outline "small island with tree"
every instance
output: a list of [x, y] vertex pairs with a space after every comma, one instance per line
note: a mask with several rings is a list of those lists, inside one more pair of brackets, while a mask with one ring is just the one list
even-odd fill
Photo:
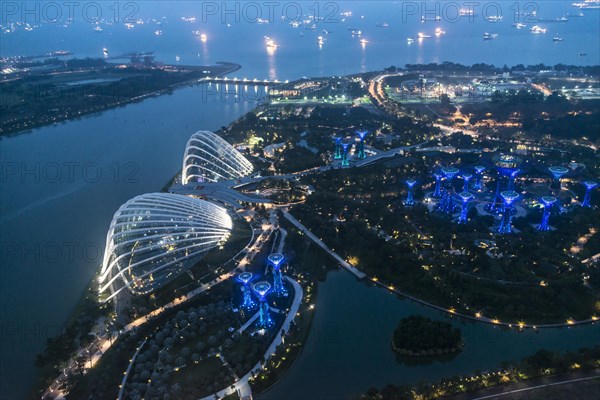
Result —
[[432, 320], [418, 315], [412, 315], [401, 320], [393, 333], [392, 342], [392, 347], [394, 351], [403, 356], [416, 357], [424, 357], [439, 356], [458, 352], [462, 350], [463, 343], [460, 329], [453, 327], [450, 323]]

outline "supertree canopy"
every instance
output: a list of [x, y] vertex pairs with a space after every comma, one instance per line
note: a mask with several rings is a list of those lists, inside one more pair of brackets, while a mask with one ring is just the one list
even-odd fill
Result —
[[500, 193], [504, 203], [501, 222], [496, 232], [503, 234], [506, 233], [512, 233], [512, 206], [514, 202], [519, 196], [519, 194], [513, 191], [504, 191]]
[[364, 140], [367, 135], [368, 135], [368, 131], [366, 130], [357, 130], [356, 133], [359, 137], [359, 141], [357, 151], [357, 157], [358, 159], [362, 159], [366, 158], [366, 155], [364, 149]]
[[351, 143], [343, 143], [341, 144], [343, 152], [342, 153], [342, 166], [349, 166], [349, 161], [348, 154]]
[[460, 215], [458, 221], [459, 224], [463, 224], [467, 222], [468, 203], [473, 197], [474, 196], [470, 193], [465, 191], [465, 192], [460, 193], [459, 196], [461, 198], [462, 202], [462, 207]]
[[263, 328], [267, 328], [273, 325], [273, 322], [270, 316], [268, 304], [266, 300], [266, 296], [271, 289], [271, 286], [268, 282], [262, 281], [254, 284], [253, 288], [258, 297], [260, 302], [259, 315], [259, 326]]
[[541, 223], [540, 224], [537, 229], [540, 231], [549, 231], [549, 218], [551, 213], [552, 205], [556, 202], [557, 198], [550, 196], [543, 196], [541, 200], [544, 205], [544, 209]]
[[416, 184], [416, 180], [412, 179], [407, 179], [405, 182], [408, 188], [408, 191], [407, 198], [404, 204], [407, 205], [414, 205], [415, 201], [414, 200], [414, 185]]
[[479, 191], [481, 191], [483, 187], [482, 186], [482, 174], [485, 170], [485, 166], [475, 166], [474, 168], [476, 173], [475, 176], [475, 181], [473, 185], [473, 189]]
[[251, 281], [253, 275], [249, 272], [244, 272], [238, 275], [238, 279], [242, 284], [243, 300], [241, 306], [247, 310], [252, 309], [257, 305], [253, 300], [251, 294], [251, 290], [249, 286], [249, 282]]
[[591, 193], [593, 189], [597, 187], [597, 183], [593, 181], [584, 181], [583, 183], [586, 188], [586, 192], [584, 196], [584, 199], [581, 205], [584, 207], [591, 207]]
[[552, 166], [548, 168], [548, 169], [552, 175], [555, 181], [558, 182], [559, 188], [562, 189], [562, 185], [561, 181], [562, 179], [569, 171], [566, 167], [560, 166]]
[[278, 295], [280, 295], [286, 292], [283, 283], [281, 268], [282, 264], [283, 264], [284, 258], [283, 254], [279, 253], [273, 253], [268, 256], [268, 261], [271, 265], [273, 270], [274, 281], [273, 288], [274, 292]]

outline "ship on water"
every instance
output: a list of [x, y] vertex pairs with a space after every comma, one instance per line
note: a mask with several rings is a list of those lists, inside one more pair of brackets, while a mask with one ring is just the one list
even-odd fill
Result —
[[484, 32], [483, 39], [486, 40], [490, 40], [494, 39], [499, 35], [495, 33]]
[[534, 25], [530, 30], [532, 33], [537, 34], [544, 34], [548, 31], [547, 30], [546, 28], [543, 28], [537, 25]]

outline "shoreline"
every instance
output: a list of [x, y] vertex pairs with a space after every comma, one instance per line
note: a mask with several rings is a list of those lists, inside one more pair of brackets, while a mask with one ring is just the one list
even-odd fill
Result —
[[[35, 129], [52, 126], [58, 126], [59, 124], [77, 120], [97, 114], [101, 114], [104, 112], [140, 102], [153, 97], [159, 97], [172, 92], [184, 86], [196, 84], [204, 84], [201, 81], [202, 78], [193, 78], [187, 80], [169, 85], [161, 89], [123, 100], [116, 103], [107, 104], [96, 109], [91, 109], [87, 111], [83, 111], [76, 115], [70, 115], [62, 117], [57, 117], [53, 122], [45, 122], [35, 123], [23, 129], [11, 130], [0, 132], [0, 139], [18, 136], [23, 134], [32, 133]], [[222, 72], [217, 73], [214, 77], [221, 77], [241, 69], [241, 65], [236, 63], [224, 62], [217, 62], [214, 66], [229, 67]]]

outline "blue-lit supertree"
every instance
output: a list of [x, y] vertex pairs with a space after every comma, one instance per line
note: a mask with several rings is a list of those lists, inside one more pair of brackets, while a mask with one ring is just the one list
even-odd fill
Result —
[[469, 180], [473, 177], [473, 175], [469, 173], [463, 173], [462, 176], [464, 182], [463, 187], [463, 192], [469, 192], [468, 184]]
[[257, 295], [259, 299], [260, 304], [259, 309], [259, 326], [263, 328], [267, 328], [273, 325], [273, 322], [270, 316], [269, 307], [266, 298], [267, 293], [271, 290], [271, 286], [268, 282], [262, 281], [254, 284], [253, 288]]
[[516, 177], [520, 172], [521, 170], [517, 168], [517, 169], [512, 170], [508, 176], [508, 191], [514, 191], [514, 182]]
[[247, 310], [253, 309], [257, 305], [252, 298], [251, 291], [250, 286], [249, 288], [249, 283], [252, 278], [252, 273], [248, 272], [244, 272], [238, 275], [238, 279], [242, 284], [243, 299], [241, 307]]
[[349, 161], [348, 154], [351, 143], [343, 143], [341, 144], [343, 152], [342, 153], [342, 166], [349, 166]]
[[549, 231], [549, 224], [548, 226], [549, 218], [551, 213], [552, 205], [556, 202], [557, 198], [550, 196], [543, 196], [541, 199], [544, 206], [543, 216], [540, 224], [537, 229], [540, 231]]
[[459, 196], [461, 198], [462, 202], [462, 207], [460, 215], [458, 221], [459, 224], [463, 224], [467, 222], [468, 203], [473, 197], [474, 196], [470, 193], [465, 191], [465, 192], [460, 193]]
[[597, 183], [593, 181], [584, 181], [583, 183], [586, 188], [586, 193], [585, 193], [583, 202], [580, 204], [584, 207], [591, 207], [591, 194], [593, 190], [593, 189], [597, 187]]
[[501, 194], [500, 196], [501, 190], [501, 177], [499, 173], [498, 175], [496, 185], [495, 193], [492, 202], [488, 205], [486, 207], [487, 210], [492, 213], [496, 213], [499, 211], [501, 203]]
[[548, 168], [554, 178], [555, 181], [558, 182], [559, 190], [562, 190], [562, 186], [561, 179], [570, 171], [566, 168], [561, 166], [553, 166]]
[[501, 195], [504, 204], [500, 224], [497, 229], [497, 232], [501, 234], [512, 233], [512, 205], [519, 196], [519, 194], [513, 191], [502, 191]]
[[440, 198], [442, 197], [441, 190], [441, 180], [443, 176], [444, 175], [440, 172], [437, 171], [432, 174], [435, 178], [435, 187], [434, 192], [432, 196], [436, 198]]
[[411, 206], [415, 204], [414, 197], [414, 185], [416, 184], [416, 180], [412, 179], [407, 179], [405, 182], [408, 188], [408, 191], [406, 201], [403, 203], [408, 206]]
[[475, 176], [475, 181], [473, 185], [473, 189], [477, 191], [481, 191], [483, 189], [482, 182], [482, 174], [485, 170], [485, 166], [475, 166], [474, 168], [476, 173]]
[[334, 151], [334, 159], [342, 159], [341, 146], [342, 137], [334, 137], [335, 148]]
[[452, 197], [453, 191], [452, 182], [454, 178], [459, 172], [458, 168], [450, 167], [442, 167], [442, 172], [446, 178], [446, 186], [443, 191], [441, 201], [437, 205], [437, 210], [447, 214], [451, 214], [455, 211], [456, 207], [453, 202]]
[[272, 253], [267, 258], [269, 263], [271, 264], [274, 278], [273, 279], [273, 290], [277, 295], [281, 295], [286, 292], [285, 287], [284, 289], [281, 268], [284, 258], [283, 254], [279, 253]]
[[519, 171], [520, 171], [518, 167], [520, 165], [521, 159], [509, 154], [502, 154], [495, 158], [495, 164], [498, 174], [495, 195], [493, 201], [486, 207], [489, 212], [493, 213], [497, 213], [503, 210], [503, 202], [501, 194], [502, 188], [502, 180], [505, 179], [508, 181], [507, 187], [507, 191], [514, 191], [514, 180]]
[[364, 148], [364, 140], [368, 133], [368, 131], [366, 130], [357, 130], [356, 133], [358, 135], [359, 141], [357, 148], [357, 157], [358, 159], [362, 159], [366, 158], [366, 156]]

